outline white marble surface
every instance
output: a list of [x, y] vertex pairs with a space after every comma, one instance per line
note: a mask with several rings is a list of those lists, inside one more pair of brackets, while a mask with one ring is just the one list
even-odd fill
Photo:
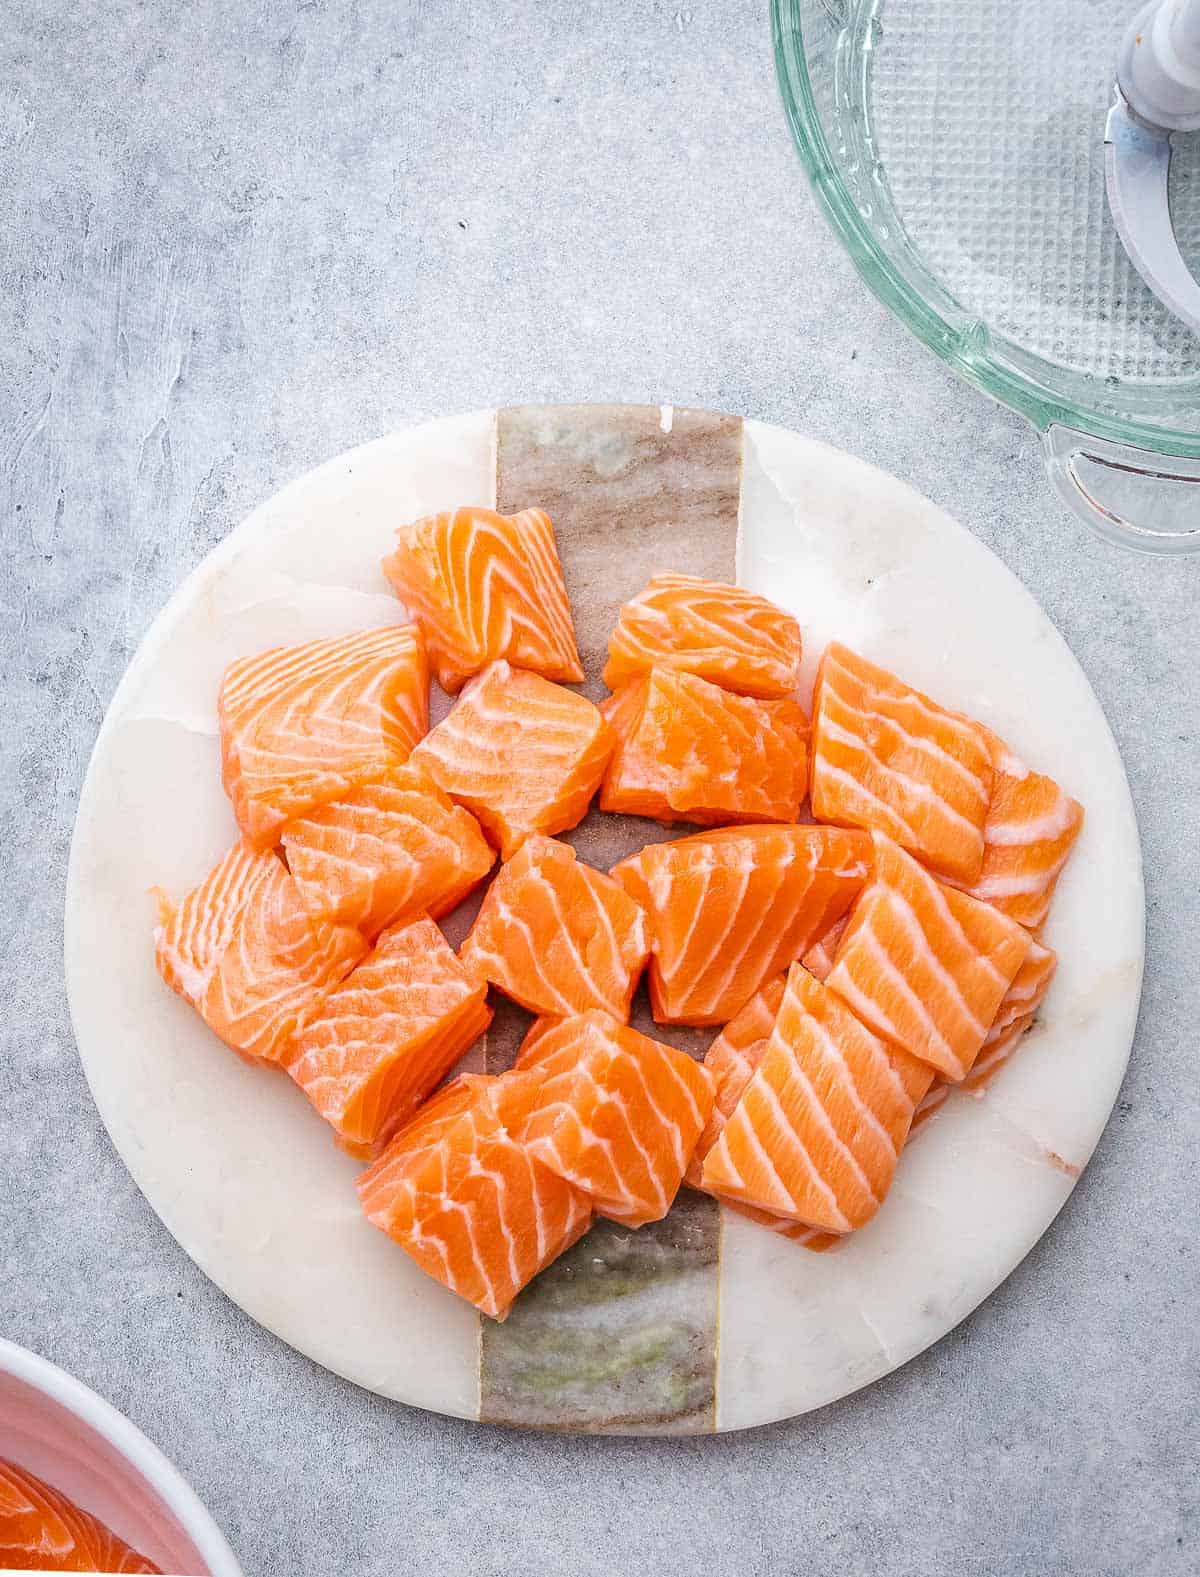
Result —
[[[398, 521], [494, 494], [494, 412], [402, 431], [329, 462], [267, 502], [194, 572], [147, 635], [112, 702], [84, 785], [68, 880], [65, 965], [72, 1020], [88, 1080], [111, 1137], [155, 1211], [199, 1266], [252, 1317], [318, 1363], [380, 1394], [458, 1416], [478, 1416], [479, 1331], [474, 1311], [423, 1275], [362, 1218], [351, 1184], [359, 1167], [330, 1144], [325, 1126], [287, 1080], [232, 1058], [154, 972], [149, 942], [155, 885], [180, 895], [198, 882], [237, 834], [220, 779], [214, 702], [221, 672], [234, 656], [397, 618], [378, 569]], [[1088, 809], [1086, 829], [1058, 894], [1049, 935], [1061, 963], [1033, 1048], [999, 1076], [985, 1097], [950, 1101], [908, 1156], [882, 1216], [838, 1253], [816, 1257], [738, 1218], [726, 1219], [722, 1237], [716, 1419], [723, 1430], [774, 1421], [835, 1400], [895, 1367], [958, 1324], [1039, 1239], [1092, 1153], [1123, 1077], [1142, 983], [1143, 903], [1140, 853], [1125, 777], [1104, 716], [1070, 653], [1026, 591], [967, 531], [915, 492], [860, 461], [779, 428], [751, 422], [744, 432], [738, 575], [746, 585], [771, 594], [801, 620], [812, 664], [825, 641], [842, 636], [948, 704], [978, 716], [1065, 785]]]
[[428, 1278], [363, 1217], [353, 1184], [363, 1167], [331, 1144], [328, 1128], [291, 1080], [230, 1055], [182, 1000], [162, 988], [146, 938], [153, 923], [155, 885], [178, 899], [195, 885], [238, 837], [231, 807], [222, 789], [215, 699], [223, 670], [235, 656], [403, 619], [379, 567], [399, 522], [467, 501], [495, 502], [493, 412], [429, 424], [337, 457], [263, 504], [179, 589], [134, 658], [105, 721], [83, 790], [68, 879], [65, 948], [68, 994], [77, 1043], [94, 1097], [116, 1147], [160, 1218], [196, 1263], [257, 1321], [327, 1368], [383, 1395], [460, 1416], [478, 1417], [479, 1328], [475, 1310]]
[[1056, 977], [1030, 1041], [980, 1098], [953, 1095], [903, 1156], [891, 1195], [874, 1221], [835, 1253], [812, 1255], [726, 1212], [723, 1224], [718, 1419], [725, 1429], [759, 1423], [823, 1405], [890, 1371], [951, 1329], [1022, 1259], [1057, 1213], [1092, 1153], [1120, 1087], [1137, 1016], [1142, 974], [1143, 902], [1140, 848], [1124, 773], [1109, 728], [1085, 677], [1035, 601], [980, 544], [941, 510], [876, 469], [774, 427], [750, 422], [746, 434], [738, 578], [795, 611], [805, 633], [809, 675], [827, 641], [842, 638], [948, 705], [978, 717], [1087, 806], [1086, 826], [1059, 887], [1046, 936], [1060, 956]]
[[[761, 0], [447, 4], [199, 0], [145, 8], [129, 0], [15, 0], [6, 11], [0, 96], [0, 175], [10, 208], [0, 268], [0, 524], [2, 540], [0, 839], [9, 858], [0, 921], [0, 1330], [61, 1362], [120, 1405], [183, 1469], [221, 1520], [251, 1575], [385, 1577], [445, 1568], [501, 1577], [541, 1569], [592, 1577], [652, 1562], [663, 1576], [764, 1577], [803, 1566], [913, 1577], [948, 1574], [1190, 1577], [1199, 1564], [1195, 1219], [1199, 1216], [1195, 848], [1200, 847], [1200, 566], [1125, 557], [1092, 540], [1053, 501], [1027, 427], [958, 384], [867, 295], [813, 206], [777, 104]], [[371, 1398], [267, 1337], [195, 1269], [145, 1203], [103, 1132], [73, 1046], [61, 984], [61, 923], [68, 835], [86, 763], [107, 702], [145, 629], [190, 569], [258, 503], [323, 458], [410, 421], [512, 399], [643, 398], [665, 388], [678, 403], [731, 409], [798, 428], [881, 464], [963, 520], [1037, 594], [1099, 693], [1130, 775], [1145, 857], [1149, 953], [1131, 1071], [1088, 1172], [1034, 1253], [956, 1333], [879, 1384], [794, 1423], [703, 1442], [568, 1441], [479, 1428]]]

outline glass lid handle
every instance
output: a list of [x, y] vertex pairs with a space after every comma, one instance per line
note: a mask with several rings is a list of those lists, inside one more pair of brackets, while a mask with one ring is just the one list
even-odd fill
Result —
[[1044, 455], [1052, 483], [1063, 502], [1094, 531], [1113, 543], [1135, 551], [1167, 554], [1200, 552], [1200, 458], [1178, 458], [1084, 434], [1054, 423], [1043, 434]]

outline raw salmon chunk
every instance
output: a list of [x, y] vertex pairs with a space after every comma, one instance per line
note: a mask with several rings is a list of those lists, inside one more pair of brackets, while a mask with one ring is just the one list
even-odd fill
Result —
[[567, 1018], [541, 1035], [525, 1062], [542, 1082], [519, 1134], [535, 1158], [585, 1193], [597, 1213], [634, 1228], [663, 1218], [671, 1206], [713, 1102], [712, 1085], [702, 1067], [683, 1052], [650, 1039], [601, 1011]]
[[[965, 1088], [979, 1089], [1011, 1054], [1045, 995], [1056, 965], [1056, 956], [1034, 938], [1024, 961], [1003, 999], [971, 1071], [962, 1082]], [[838, 945], [848, 923], [848, 917], [844, 917], [802, 957], [804, 965], [818, 980], [826, 980], [834, 965]], [[914, 1122], [922, 1121], [925, 1114], [920, 1108]], [[932, 1109], [941, 1104], [938, 1098]]]
[[779, 973], [845, 912], [867, 880], [871, 847], [867, 834], [835, 828], [787, 825], [757, 825], [722, 829], [649, 846], [618, 864], [612, 873], [648, 912], [651, 938], [650, 997], [654, 1017], [659, 1023], [726, 1024], [771, 977]]
[[601, 787], [599, 804], [602, 811], [647, 816], [661, 821], [688, 820], [703, 825], [759, 821], [795, 821], [806, 792], [808, 719], [793, 699], [763, 700], [732, 694], [703, 679], [667, 668], [654, 668], [616, 694], [602, 708], [616, 735], [616, 746]]
[[958, 1088], [979, 1097], [991, 1078], [1010, 1057], [1034, 1018], [1031, 1014], [1014, 1020], [1001, 1031], [990, 1031], [973, 1070], [960, 1085], [937, 1077], [914, 1114], [912, 1135], [917, 1134], [942, 1108], [951, 1094]]
[[704, 1065], [714, 1084], [714, 1105], [697, 1145], [685, 1179], [694, 1187], [700, 1187], [703, 1160], [716, 1141], [763, 1055], [783, 996], [786, 975], [780, 974], [754, 995], [713, 1041], [705, 1055]]
[[469, 977], [433, 920], [424, 917], [384, 931], [372, 953], [326, 998], [320, 1013], [295, 1039], [286, 1062], [288, 1072], [335, 1131], [342, 1146], [353, 1154], [368, 1156], [402, 1124], [491, 1023], [484, 985]]
[[703, 1185], [716, 1194], [828, 1232], [845, 1233], [861, 1226], [874, 1215], [889, 1190], [898, 1156], [908, 1134], [916, 1102], [900, 1065], [913, 1061], [872, 1034], [836, 996], [795, 963], [791, 969], [766, 1050], [702, 1168]]
[[1034, 937], [1027, 956], [1002, 1001], [979, 1054], [963, 1084], [965, 1088], [978, 1092], [989, 1082], [1015, 1051], [1046, 995], [1057, 966], [1057, 955]]
[[1001, 1003], [1030, 948], [1031, 937], [1018, 924], [987, 905], [937, 881], [887, 837], [876, 832], [872, 881], [855, 904], [826, 982], [871, 1029], [930, 1065], [954, 1083], [962, 1080], [971, 1069]]
[[54, 1487], [12, 1462], [0, 1459], [0, 1569], [7, 1571], [39, 1571], [97, 1573], [158, 1574], [161, 1569], [132, 1548], [97, 1518], [77, 1505]]
[[[928, 1065], [899, 1053], [892, 1061], [909, 1099], [916, 1104], [908, 1136], [910, 1140], [920, 1123], [938, 1107], [951, 1087], [943, 1083]], [[843, 1234], [823, 1232], [799, 1222], [723, 1196], [722, 1205], [813, 1252], [824, 1252], [846, 1240]], [[769, 1044], [769, 1037], [750, 1043], [741, 1054], [728, 1060], [726, 1077], [718, 1098], [730, 1110], [723, 1115], [720, 1127], [736, 1105]], [[703, 1137], [692, 1164], [702, 1173], [703, 1156], [715, 1141], [719, 1129], [706, 1148]], [[726, 1036], [734, 1029], [727, 1026]], [[704, 1187], [702, 1181], [693, 1185]]]
[[475, 815], [507, 859], [526, 837], [535, 832], [549, 835], [574, 827], [583, 817], [600, 782], [615, 739], [598, 708], [583, 696], [499, 660], [482, 673], [464, 692], [448, 716], [430, 732], [411, 758], [452, 798]]
[[507, 517], [487, 508], [471, 507], [429, 516], [400, 529], [396, 550], [382, 562], [386, 576], [424, 634], [438, 682], [451, 694], [494, 659], [503, 659], [554, 680], [577, 682], [585, 677], [578, 655], [571, 613], [551, 522], [546, 514], [534, 508]]
[[969, 883], [978, 879], [984, 855], [984, 826], [992, 793], [993, 771], [987, 739], [980, 726], [941, 707], [894, 676], [835, 642], [822, 656], [814, 698], [811, 780], [812, 811], [818, 821], [882, 831], [939, 873]]
[[738, 693], [765, 698], [785, 697], [797, 688], [801, 659], [801, 633], [795, 619], [763, 597], [738, 587], [681, 574], [667, 573], [654, 576], [643, 591], [623, 606], [609, 645], [609, 659], [603, 672], [604, 682], [614, 691], [656, 665], [695, 675]]
[[282, 840], [288, 864], [312, 913], [355, 927], [371, 939], [387, 927], [426, 912], [435, 918], [452, 910], [487, 873], [496, 859], [473, 816], [453, 802], [421, 769], [411, 764], [397, 768], [377, 783], [363, 785], [291, 822]]
[[362, 1206], [368, 1220], [395, 1240], [425, 1272], [493, 1318], [503, 1321], [520, 1289], [585, 1233], [593, 1218], [587, 1197], [535, 1158], [514, 1135], [540, 1082], [534, 1075], [509, 1075], [497, 1080], [479, 1076], [464, 1078], [406, 1126], [357, 1182]]
[[274, 852], [255, 852], [240, 841], [177, 906], [159, 893], [159, 922], [155, 931], [156, 964], [165, 982], [193, 1005], [217, 1036], [248, 1058], [281, 1061], [293, 1036], [318, 1012], [325, 994], [345, 976], [368, 947], [359, 932], [311, 915], [295, 881]]
[[415, 625], [371, 629], [344, 637], [273, 650], [233, 662], [225, 672], [219, 696], [223, 783], [244, 836], [256, 848], [272, 847], [289, 821], [359, 785], [378, 779], [402, 763], [428, 727], [428, 673], [424, 647]]
[[813, 1252], [824, 1252], [843, 1243], [846, 1235], [841, 1233], [827, 1233], [788, 1218], [779, 1216], [727, 1198], [720, 1198], [722, 1207], [755, 1222], [776, 1234], [785, 1237]]
[[1084, 813], [1081, 806], [1048, 777], [1031, 771], [997, 736], [986, 730], [996, 780], [984, 831], [983, 863], [978, 877], [963, 889], [1033, 930], [1044, 922], [1060, 875], [1082, 828]]
[[959, 1087], [978, 1097], [1017, 1049], [1024, 1035], [1035, 1021], [1036, 1011], [1047, 991], [1056, 965], [1056, 955], [1035, 941], [1004, 999], [971, 1070], [958, 1086], [941, 1078], [936, 1079], [914, 1116], [914, 1130], [921, 1126], [940, 1109], [953, 1089]]
[[567, 1016], [600, 1007], [623, 1021], [628, 1019], [632, 994], [649, 953], [646, 917], [638, 903], [613, 879], [577, 860], [572, 847], [536, 834], [499, 870], [459, 954], [465, 966], [534, 1013]]

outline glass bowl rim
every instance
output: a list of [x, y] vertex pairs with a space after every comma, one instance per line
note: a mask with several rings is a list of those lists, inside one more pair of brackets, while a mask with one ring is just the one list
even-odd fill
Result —
[[[958, 326], [931, 299], [940, 289], [934, 276], [927, 274], [932, 288], [925, 294], [896, 267], [861, 213], [832, 155], [815, 96], [804, 51], [800, 0], [771, 0], [770, 9], [775, 67], [789, 128], [819, 205], [867, 286], [911, 332], [968, 383], [1026, 418], [1042, 433], [1055, 426], [1164, 455], [1200, 458], [1200, 432], [1108, 412], [1051, 388], [1049, 379], [1033, 375], [1034, 367], [1057, 373], [1056, 364], [1021, 351], [1028, 374], [993, 354], [978, 322], [961, 312]], [[1186, 387], [1198, 386], [1200, 380], [1188, 379]]]

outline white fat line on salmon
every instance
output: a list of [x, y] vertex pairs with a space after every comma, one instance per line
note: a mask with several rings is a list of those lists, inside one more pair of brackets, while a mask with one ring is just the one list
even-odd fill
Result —
[[988, 823], [985, 830], [987, 844], [999, 847], [1023, 846], [1045, 841], [1055, 841], [1073, 827], [1076, 817], [1073, 802], [1064, 796], [1053, 810], [1040, 817], [1020, 821]]

